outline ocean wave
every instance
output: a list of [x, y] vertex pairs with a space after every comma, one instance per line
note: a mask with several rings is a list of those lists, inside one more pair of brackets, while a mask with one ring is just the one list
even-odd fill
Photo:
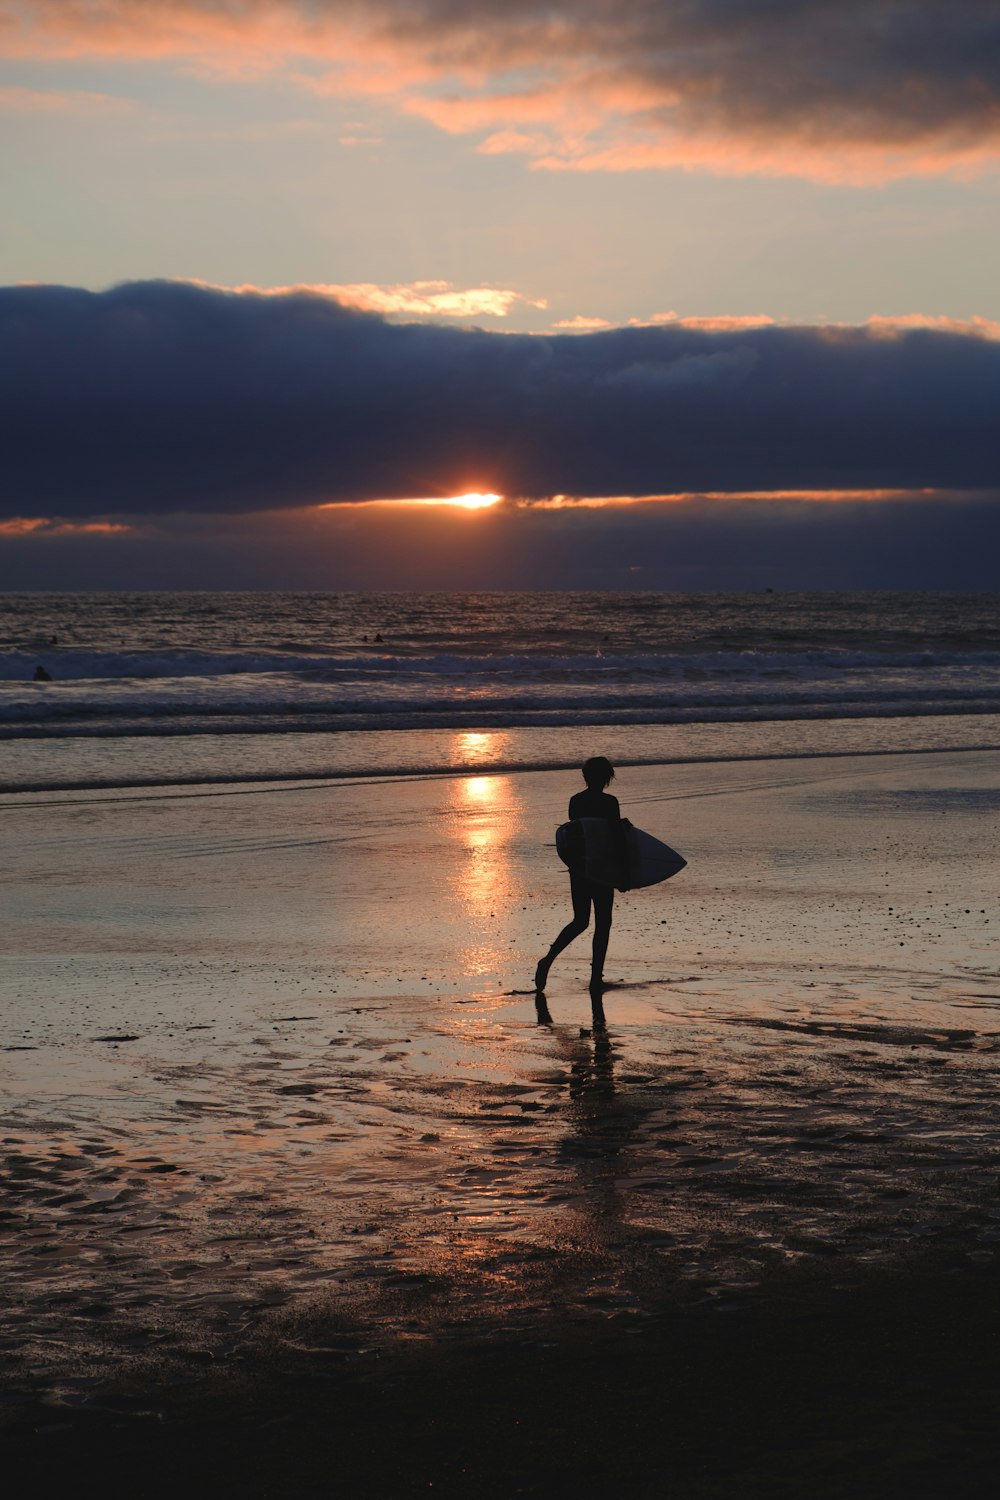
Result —
[[349, 654], [174, 651], [168, 652], [88, 651], [45, 649], [35, 652], [16, 650], [0, 651], [0, 685], [31, 683], [36, 667], [42, 665], [56, 683], [96, 681], [203, 678], [210, 681], [238, 676], [271, 676], [310, 681], [373, 680], [429, 677], [451, 679], [510, 677], [516, 679], [646, 677], [679, 680], [693, 676], [835, 675], [850, 671], [916, 671], [947, 667], [978, 669], [1000, 666], [1000, 651], [932, 649], [878, 651], [825, 647], [778, 651], [747, 649], [687, 653], [649, 652], [426, 654], [374, 654], [365, 647]]
[[[626, 764], [648, 751], [655, 760], [756, 757], [777, 752], [996, 747], [1000, 742], [1000, 596], [642, 595], [604, 594], [460, 595], [145, 594], [0, 596], [0, 781], [4, 787], [137, 785], [453, 771], [458, 760], [477, 770], [573, 764], [584, 742]], [[53, 681], [31, 681], [40, 664]]]
[[666, 706], [623, 706], [620, 702], [539, 708], [483, 706], [444, 709], [440, 706], [391, 706], [379, 711], [349, 709], [333, 713], [299, 712], [238, 713], [220, 708], [199, 713], [74, 717], [45, 722], [30, 721], [0, 724], [0, 741], [82, 738], [165, 737], [204, 735], [267, 735], [439, 729], [460, 731], [634, 724], [652, 726], [777, 722], [795, 720], [925, 718], [949, 716], [1000, 716], [1000, 690], [989, 695], [959, 694], [920, 699], [902, 695], [890, 701], [878, 694], [795, 701], [738, 701]]
[[[582, 723], [668, 725], [778, 720], [1000, 713], [1000, 650], [935, 648], [875, 650], [826, 645], [794, 650], [756, 649], [519, 653], [437, 652], [402, 655], [369, 646], [362, 650], [256, 651], [51, 649], [37, 656], [20, 648], [0, 652], [0, 739], [301, 733], [440, 728], [564, 727]], [[53, 681], [30, 681], [37, 663], [45, 666]], [[281, 635], [282, 645], [298, 644], [291, 632]]]

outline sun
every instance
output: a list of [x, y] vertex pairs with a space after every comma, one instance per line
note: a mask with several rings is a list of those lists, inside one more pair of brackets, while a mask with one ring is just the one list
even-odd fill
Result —
[[461, 495], [445, 499], [442, 503], [471, 510], [485, 509], [494, 506], [499, 503], [502, 498], [498, 493], [469, 492]]

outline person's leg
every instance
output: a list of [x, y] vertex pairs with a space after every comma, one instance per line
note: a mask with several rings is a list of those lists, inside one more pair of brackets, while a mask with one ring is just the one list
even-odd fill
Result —
[[573, 907], [573, 918], [560, 932], [552, 944], [546, 956], [538, 963], [535, 974], [535, 986], [537, 992], [544, 989], [551, 963], [575, 938], [583, 933], [589, 925], [592, 894], [593, 889], [589, 881], [571, 871], [570, 882]]
[[592, 986], [600, 984], [603, 979], [604, 966], [612, 923], [614, 892], [613, 888], [594, 885], [592, 890], [595, 924], [593, 940], [591, 982]]

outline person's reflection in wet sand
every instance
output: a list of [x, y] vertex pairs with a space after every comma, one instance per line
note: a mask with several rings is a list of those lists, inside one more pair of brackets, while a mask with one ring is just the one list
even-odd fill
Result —
[[[606, 1028], [606, 1019], [603, 1007], [603, 992], [606, 986], [602, 985], [591, 985], [590, 992], [592, 1011], [592, 1017], [595, 1036], [599, 1030]], [[535, 1005], [538, 1024], [549, 1026], [553, 1025], [553, 1019], [549, 1010], [545, 993], [538, 990], [535, 994]]]
[[630, 1238], [626, 1222], [626, 1200], [622, 1182], [627, 1176], [627, 1158], [638, 1119], [629, 1102], [618, 1093], [615, 1075], [617, 1049], [605, 1026], [597, 1025], [575, 1037], [562, 1034], [559, 1047], [568, 1066], [566, 1075], [568, 1131], [558, 1149], [558, 1159], [572, 1170], [578, 1182], [577, 1211], [581, 1247], [598, 1257], [593, 1274], [595, 1278], [585, 1296], [617, 1298], [619, 1277], [625, 1269], [620, 1254]]
[[645, 1278], [651, 1262], [647, 1242], [651, 1231], [643, 1213], [633, 1222], [636, 1204], [630, 1184], [635, 1173], [636, 1153], [650, 1119], [671, 1108], [667, 1095], [644, 1079], [639, 1083], [630, 1069], [629, 1041], [600, 1022], [588, 1028], [553, 1022], [544, 995], [535, 995], [536, 1021], [550, 1033], [545, 1049], [557, 1064], [561, 1097], [558, 1119], [564, 1128], [553, 1148], [552, 1164], [559, 1193], [565, 1195], [572, 1218], [571, 1240], [590, 1266], [578, 1288], [574, 1306], [588, 1311], [617, 1309], [642, 1303], [636, 1277]]
[[[559, 1038], [563, 1044], [560, 1049], [569, 1061], [569, 1078], [568, 1083], [570, 1099], [575, 1102], [591, 1098], [606, 1099], [614, 1095], [614, 1048], [602, 1014], [600, 1021], [595, 1020], [591, 1031], [581, 1029], [579, 1042], [569, 1042]], [[553, 1020], [544, 994], [538, 992], [535, 996], [536, 1019], [539, 1025], [553, 1027]], [[590, 1046], [582, 1045], [589, 1039]]]
[[569, 1088], [570, 1097], [575, 1103], [607, 1101], [615, 1095], [614, 1064], [614, 1049], [605, 1025], [595, 1023], [591, 1035], [590, 1049], [582, 1049], [577, 1059], [570, 1065]]

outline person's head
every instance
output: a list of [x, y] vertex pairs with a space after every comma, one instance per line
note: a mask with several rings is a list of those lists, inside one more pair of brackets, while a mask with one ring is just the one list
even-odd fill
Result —
[[593, 791], [602, 791], [614, 777], [615, 773], [613, 767], [607, 758], [600, 756], [587, 759], [582, 768], [582, 774], [588, 788]]

